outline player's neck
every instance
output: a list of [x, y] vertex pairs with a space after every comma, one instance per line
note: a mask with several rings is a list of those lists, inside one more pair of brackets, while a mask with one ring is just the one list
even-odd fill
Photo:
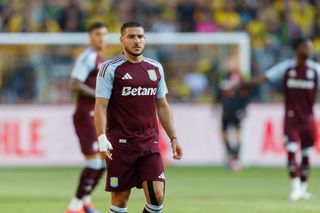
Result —
[[136, 56], [132, 55], [125, 51], [124, 50], [124, 55], [126, 59], [130, 62], [135, 63], [140, 63], [142, 61], [143, 57], [142, 55]]
[[103, 49], [101, 48], [96, 48], [93, 46], [90, 47], [97, 53], [97, 54], [102, 55]]
[[297, 57], [296, 59], [297, 63], [297, 65], [304, 66], [307, 64], [307, 60], [309, 59], [301, 58]]

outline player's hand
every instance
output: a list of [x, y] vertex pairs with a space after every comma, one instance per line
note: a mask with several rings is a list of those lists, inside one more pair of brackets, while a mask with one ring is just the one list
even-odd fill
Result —
[[173, 139], [171, 139], [171, 145], [173, 154], [173, 158], [176, 160], [181, 160], [183, 155], [182, 147], [180, 145], [177, 139], [175, 138]]
[[99, 151], [104, 153], [106, 158], [110, 160], [112, 160], [112, 155], [111, 150], [112, 152], [113, 148], [110, 142], [107, 138], [105, 134], [103, 134], [99, 136], [98, 139]]

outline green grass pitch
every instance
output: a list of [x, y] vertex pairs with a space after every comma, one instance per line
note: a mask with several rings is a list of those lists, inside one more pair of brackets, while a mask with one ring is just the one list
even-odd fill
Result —
[[[301, 201], [293, 203], [288, 201], [287, 197], [289, 190], [289, 182], [287, 178], [287, 173], [285, 169], [260, 169], [254, 168], [244, 169], [238, 173], [233, 173], [228, 171], [223, 168], [207, 167], [166, 167], [166, 174], [167, 181], [166, 190], [166, 196], [164, 206], [164, 213], [320, 213], [320, 172], [318, 168], [313, 169], [310, 184], [310, 191], [318, 195], [318, 199], [314, 201]], [[80, 168], [2, 168], [0, 171], [0, 213], [63, 213], [74, 191], [80, 170]], [[104, 186], [104, 179], [93, 194], [95, 206], [105, 213], [109, 206], [110, 195], [103, 190]], [[133, 189], [129, 203], [129, 213], [141, 213], [145, 202], [142, 190]]]

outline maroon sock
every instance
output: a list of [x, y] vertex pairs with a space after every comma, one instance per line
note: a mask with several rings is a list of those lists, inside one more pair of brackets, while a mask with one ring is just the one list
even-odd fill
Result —
[[309, 157], [307, 156], [303, 156], [302, 159], [300, 173], [301, 182], [306, 182], [308, 179], [310, 171], [310, 164]]
[[94, 190], [97, 185], [98, 184], [106, 169], [104, 168], [101, 169], [96, 172], [96, 176], [94, 178], [94, 183], [92, 187], [92, 190]]
[[293, 152], [288, 152], [288, 163], [287, 165], [290, 177], [293, 178], [297, 177], [299, 172], [299, 170], [298, 166], [296, 162], [295, 155], [297, 155]]
[[82, 171], [79, 182], [76, 194], [76, 196], [78, 199], [82, 199], [84, 195], [87, 195], [91, 193], [93, 189], [93, 187], [95, 183], [95, 178], [100, 171], [101, 170], [90, 169], [92, 168], [85, 167]]

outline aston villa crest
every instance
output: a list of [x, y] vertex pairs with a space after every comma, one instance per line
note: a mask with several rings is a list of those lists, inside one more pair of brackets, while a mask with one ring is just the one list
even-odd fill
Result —
[[150, 80], [154, 81], [158, 80], [157, 79], [156, 71], [152, 69], [148, 70], [147, 70]]

